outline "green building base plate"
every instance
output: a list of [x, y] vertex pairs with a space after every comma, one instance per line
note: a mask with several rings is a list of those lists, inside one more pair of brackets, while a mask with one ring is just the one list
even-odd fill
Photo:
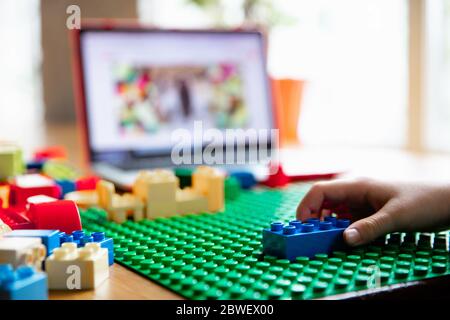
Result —
[[84, 230], [88, 232], [102, 231], [114, 239], [115, 261], [189, 299], [311, 299], [359, 290], [441, 276], [449, 274], [448, 232], [437, 234], [393, 234], [370, 245], [343, 252], [334, 252], [330, 255], [318, 254], [314, 260], [299, 256], [294, 262], [262, 255], [262, 229], [268, 227], [275, 220], [285, 222], [295, 219], [295, 211], [298, 203], [309, 187], [305, 185], [293, 185], [284, 189], [270, 189], [260, 188], [243, 192], [235, 200], [226, 200], [225, 212], [178, 216], [137, 222], [129, 221], [120, 225], [106, 220], [105, 212], [97, 207], [81, 211]]

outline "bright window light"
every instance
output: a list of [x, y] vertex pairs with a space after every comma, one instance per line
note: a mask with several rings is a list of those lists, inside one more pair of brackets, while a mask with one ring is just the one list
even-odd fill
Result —
[[436, 151], [450, 151], [450, 92], [449, 88], [450, 84], [450, 0], [436, 0], [434, 1], [428, 1], [426, 10], [427, 14], [426, 38], [427, 40], [425, 54], [426, 58], [425, 105], [426, 116], [425, 127], [425, 143], [427, 148]]

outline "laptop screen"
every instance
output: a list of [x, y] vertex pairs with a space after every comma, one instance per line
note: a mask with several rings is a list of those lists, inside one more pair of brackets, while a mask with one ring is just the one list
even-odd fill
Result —
[[148, 155], [169, 153], [174, 143], [171, 137], [174, 130], [182, 128], [193, 132], [197, 120], [201, 121], [202, 129], [215, 128], [222, 130], [233, 128], [273, 129], [273, 121], [262, 37], [256, 32], [165, 31], [161, 30], [107, 30], [85, 29], [80, 34], [80, 48], [89, 148], [93, 160], [103, 153], [130, 151], [143, 152]]

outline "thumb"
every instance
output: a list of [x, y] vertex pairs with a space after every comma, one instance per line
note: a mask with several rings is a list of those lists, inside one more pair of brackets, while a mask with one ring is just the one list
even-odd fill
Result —
[[344, 232], [344, 238], [348, 245], [352, 246], [356, 246], [366, 244], [372, 241], [381, 236], [394, 231], [394, 224], [392, 220], [392, 214], [383, 209], [372, 215], [363, 219], [357, 221], [350, 225]]

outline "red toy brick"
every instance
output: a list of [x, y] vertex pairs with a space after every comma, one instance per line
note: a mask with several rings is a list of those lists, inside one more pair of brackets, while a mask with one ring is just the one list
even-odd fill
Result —
[[[10, 185], [10, 191], [9, 202], [10, 206], [21, 208], [24, 208], [27, 203], [27, 199], [32, 196], [39, 195], [44, 195], [49, 196], [55, 198], [59, 198], [61, 194], [61, 188], [53, 181], [41, 175], [34, 174], [20, 177], [17, 177], [14, 183]], [[29, 180], [33, 180], [31, 184]], [[28, 180], [24, 182], [25, 178]]]
[[40, 149], [36, 150], [34, 154], [34, 160], [37, 161], [41, 161], [51, 159], [66, 159], [67, 157], [67, 152], [65, 147], [61, 146], [50, 146], [52, 147], [47, 147]]
[[59, 200], [57, 201], [34, 204], [30, 204], [28, 212], [28, 216], [31, 221], [33, 221], [36, 229], [57, 229], [63, 232], [68, 233], [78, 230], [82, 230], [82, 226], [78, 209], [75, 203], [70, 200]]
[[290, 177], [286, 176], [280, 164], [271, 164], [270, 167], [270, 171], [272, 172], [276, 172], [273, 174], [268, 176], [267, 180], [263, 182], [263, 184], [269, 187], [273, 188], [286, 186], [290, 181]]
[[25, 217], [23, 212], [17, 211], [11, 208], [1, 208], [0, 206], [0, 219], [5, 223], [10, 226], [10, 228], [14, 230], [21, 229], [35, 229], [34, 225], [29, 219]]
[[93, 176], [87, 176], [89, 177], [84, 177], [80, 178], [75, 181], [75, 190], [79, 191], [84, 190], [95, 190], [96, 188], [97, 183], [100, 179], [99, 177]]

